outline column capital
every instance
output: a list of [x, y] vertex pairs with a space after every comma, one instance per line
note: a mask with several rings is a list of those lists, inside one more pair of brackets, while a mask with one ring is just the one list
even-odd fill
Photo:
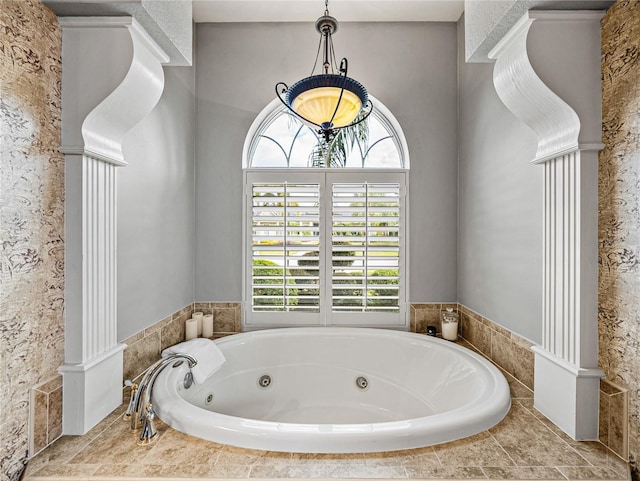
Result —
[[497, 94], [512, 113], [532, 129], [537, 134], [538, 144], [533, 163], [540, 163], [581, 150], [601, 149], [601, 115], [600, 102], [593, 100], [600, 98], [600, 57], [594, 46], [599, 47], [599, 22], [603, 14], [599, 11], [528, 11], [490, 52], [489, 57], [495, 60], [493, 79]]

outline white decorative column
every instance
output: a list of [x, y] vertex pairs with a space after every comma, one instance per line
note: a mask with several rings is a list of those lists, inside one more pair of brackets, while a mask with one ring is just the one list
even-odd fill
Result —
[[604, 374], [597, 367], [597, 295], [598, 257], [597, 246], [598, 192], [597, 188], [598, 152], [601, 148], [600, 27], [601, 12], [572, 11], [560, 12], [530, 11], [520, 20], [491, 52], [490, 57], [495, 59], [494, 82], [498, 95], [510, 110], [536, 132], [539, 141], [534, 162], [544, 168], [543, 269], [543, 327], [542, 346], [534, 346], [535, 358], [534, 406], [574, 439], [598, 439], [599, 378]]
[[164, 83], [162, 64], [169, 59], [133, 18], [127, 17], [66, 17], [59, 20], [63, 29], [62, 142], [61, 150], [65, 155], [65, 279], [65, 363], [60, 370], [63, 376], [63, 434], [84, 434], [122, 402], [123, 351], [126, 346], [117, 341], [116, 230], [116, 170], [126, 165], [121, 146], [125, 135], [153, 109], [162, 94]]

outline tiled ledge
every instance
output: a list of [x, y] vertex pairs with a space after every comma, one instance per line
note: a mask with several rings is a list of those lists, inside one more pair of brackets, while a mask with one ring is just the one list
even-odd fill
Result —
[[[450, 307], [460, 315], [459, 334], [472, 346], [529, 389], [533, 390], [534, 372], [534, 356], [531, 349], [532, 343], [463, 305], [454, 303], [415, 303], [410, 305], [410, 332], [425, 333], [429, 325], [440, 331], [440, 313]], [[185, 336], [185, 323], [196, 311], [214, 315], [214, 338], [240, 332], [242, 324], [240, 302], [197, 302], [185, 307], [137, 334], [123, 341], [128, 346], [124, 354], [124, 379], [134, 379], [159, 358], [163, 349], [183, 341]], [[600, 409], [600, 441], [624, 460], [628, 459], [628, 392], [604, 380], [601, 382]], [[39, 440], [51, 435], [39, 428]], [[46, 413], [39, 413], [36, 419], [46, 419]], [[129, 394], [127, 389], [123, 397], [127, 400]]]

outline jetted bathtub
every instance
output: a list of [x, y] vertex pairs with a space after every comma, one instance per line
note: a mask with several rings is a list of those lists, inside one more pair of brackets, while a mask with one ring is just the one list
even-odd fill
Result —
[[154, 386], [153, 403], [160, 418], [175, 429], [210, 441], [253, 449], [314, 453], [344, 453], [388, 451], [421, 447], [466, 437], [488, 429], [503, 419], [510, 407], [509, 387], [503, 375], [486, 359], [451, 342], [419, 334], [377, 329], [338, 328], [288, 328], [250, 332], [230, 336], [215, 341], [227, 359], [222, 368], [201, 385], [184, 386], [186, 363], [161, 373]]

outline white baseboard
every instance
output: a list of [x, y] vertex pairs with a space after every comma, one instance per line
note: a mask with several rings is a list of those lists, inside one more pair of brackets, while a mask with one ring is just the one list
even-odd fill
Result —
[[83, 364], [64, 364], [60, 369], [63, 379], [63, 435], [84, 435], [122, 403], [123, 355], [126, 344], [119, 344], [97, 358]]
[[535, 355], [534, 407], [560, 428], [574, 440], [598, 440], [599, 396], [599, 387], [600, 379], [605, 374], [598, 368], [580, 368], [554, 356], [538, 345], [531, 348]]

